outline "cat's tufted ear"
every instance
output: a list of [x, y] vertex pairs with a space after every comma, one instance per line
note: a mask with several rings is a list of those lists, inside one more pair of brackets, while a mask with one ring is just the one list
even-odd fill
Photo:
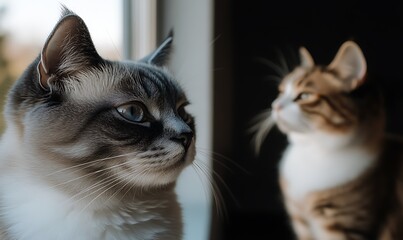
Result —
[[366, 61], [364, 56], [359, 46], [355, 43], [351, 41], [347, 41], [341, 46], [336, 55], [333, 61], [329, 64], [328, 69], [335, 71], [340, 76], [343, 81], [343, 84], [346, 90], [350, 91], [355, 89], [359, 86], [364, 83], [367, 69]]
[[173, 35], [173, 31], [171, 30], [168, 35], [160, 45], [150, 54], [140, 60], [142, 62], [144, 62], [158, 66], [162, 66], [166, 65], [169, 59], [171, 50], [172, 50]]
[[305, 68], [310, 68], [314, 67], [314, 61], [311, 55], [308, 50], [304, 47], [300, 47], [299, 49], [300, 61], [300, 65]]
[[85, 24], [81, 18], [66, 8], [64, 8], [61, 18], [49, 36], [41, 52], [40, 60], [37, 67], [40, 85], [45, 89], [49, 89], [49, 84], [60, 76], [65, 76], [72, 75], [95, 63], [95, 61], [99, 61], [100, 58], [91, 39], [89, 32]]

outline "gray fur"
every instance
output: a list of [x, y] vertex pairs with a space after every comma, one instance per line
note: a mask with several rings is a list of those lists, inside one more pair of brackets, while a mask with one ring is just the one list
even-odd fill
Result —
[[[147, 58], [136, 62], [114, 62], [103, 59], [96, 52], [87, 29], [82, 19], [69, 10], [65, 8], [60, 20], [46, 42], [40, 56], [31, 64], [10, 91], [7, 102], [5, 116], [8, 126], [0, 145], [0, 172], [8, 172], [0, 180], [0, 211], [9, 208], [3, 197], [9, 194], [1, 181], [22, 173], [20, 167], [29, 172], [27, 177], [43, 182], [51, 189], [72, 196], [89, 189], [93, 192], [98, 191], [97, 197], [88, 196], [76, 203], [83, 205], [97, 205], [103, 214], [118, 209], [134, 214], [144, 211], [156, 211], [152, 215], [161, 216], [161, 222], [148, 222], [142, 231], [148, 227], [165, 225], [163, 232], [158, 234], [158, 239], [180, 239], [182, 228], [181, 212], [174, 190], [175, 182], [182, 169], [192, 163], [195, 154], [194, 121], [192, 116], [181, 116], [178, 110], [188, 102], [185, 94], [173, 77], [164, 67], [171, 47], [172, 35], [170, 35], [158, 49]], [[133, 122], [127, 119], [117, 111], [118, 107], [127, 104], [134, 104], [142, 106], [146, 117], [144, 122]], [[6, 216], [4, 212], [0, 212], [0, 239], [15, 239], [19, 234], [11, 233], [13, 216]], [[63, 38], [60, 48], [51, 52], [47, 49], [58, 38]], [[73, 21], [67, 28], [68, 34], [62, 35], [66, 29], [58, 31], [65, 21]], [[7, 146], [7, 142], [14, 142], [15, 148], [11, 149]], [[36, 216], [26, 216], [36, 222]], [[158, 207], [148, 207], [151, 202]], [[123, 233], [116, 231], [116, 237]], [[29, 158], [21, 158], [21, 153]], [[139, 235], [129, 239], [138, 239]], [[71, 24], [75, 29], [68, 29]]]

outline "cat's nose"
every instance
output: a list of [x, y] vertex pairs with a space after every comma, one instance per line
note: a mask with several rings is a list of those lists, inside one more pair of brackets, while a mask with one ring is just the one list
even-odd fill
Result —
[[272, 105], [272, 110], [276, 111], [280, 111], [283, 107], [283, 103], [281, 103], [281, 102], [277, 100], [273, 102]]
[[278, 111], [282, 108], [281, 105], [276, 103], [277, 104], [272, 104], [272, 110], [277, 111]]
[[194, 135], [192, 131], [188, 132], [184, 132], [180, 134], [177, 136], [171, 138], [171, 140], [179, 143], [183, 145], [186, 151], [188, 149], [192, 141]]

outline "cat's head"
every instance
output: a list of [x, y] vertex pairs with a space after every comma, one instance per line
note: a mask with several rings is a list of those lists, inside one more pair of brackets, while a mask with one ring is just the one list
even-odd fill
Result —
[[81, 18], [65, 8], [62, 16], [47, 40], [40, 55], [31, 65], [16, 83], [9, 95], [6, 113], [9, 131], [13, 131], [18, 138], [22, 149], [28, 158], [33, 157], [32, 164], [39, 168], [47, 166], [62, 176], [66, 171], [75, 172], [102, 179], [109, 178], [129, 186], [153, 187], [166, 185], [174, 182], [184, 167], [192, 163], [195, 155], [195, 132], [194, 119], [185, 109], [188, 102], [186, 95], [170, 73], [166, 70], [165, 66], [171, 48], [172, 34], [170, 34], [156, 50], [145, 58], [135, 62], [108, 61], [99, 56], [90, 37], [89, 31]]
[[[376, 132], [383, 127], [382, 109], [379, 95], [366, 83], [367, 65], [363, 53], [357, 44], [351, 41], [347, 41], [340, 48], [331, 63], [326, 66], [316, 66], [310, 54], [304, 47], [300, 48], [300, 65], [284, 77], [279, 86], [279, 94], [272, 104], [271, 113], [272, 123], [277, 125], [281, 131], [289, 136], [307, 136], [311, 135], [344, 136], [356, 137], [366, 131], [372, 131]], [[266, 119], [266, 126], [268, 127], [270, 121]]]

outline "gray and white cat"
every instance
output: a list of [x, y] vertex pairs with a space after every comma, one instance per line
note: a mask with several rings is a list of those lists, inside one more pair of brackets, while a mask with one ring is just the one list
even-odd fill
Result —
[[0, 239], [56, 240], [147, 239], [181, 239], [182, 233], [181, 211], [174, 189], [177, 178], [181, 171], [193, 161], [195, 154], [194, 118], [185, 111], [188, 101], [183, 91], [164, 67], [170, 52], [172, 39], [172, 34], [151, 54], [138, 62], [116, 62], [105, 60], [98, 55], [86, 26], [81, 18], [65, 8], [61, 18], [48, 38], [39, 57], [30, 65], [14, 85], [8, 96], [5, 113], [7, 127], [0, 143]]

